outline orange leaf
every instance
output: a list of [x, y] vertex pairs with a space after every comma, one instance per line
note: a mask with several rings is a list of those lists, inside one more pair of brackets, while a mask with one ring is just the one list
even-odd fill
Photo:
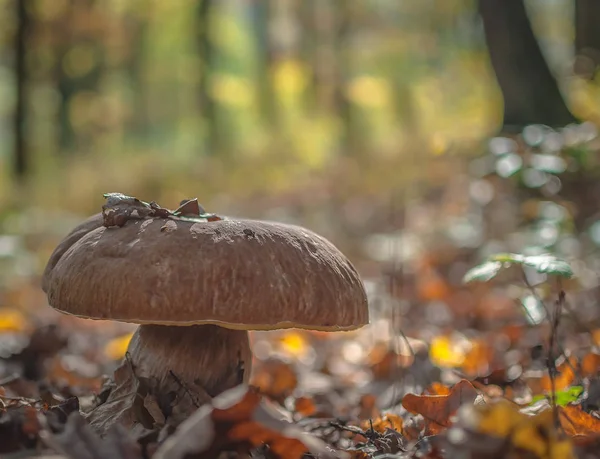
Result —
[[280, 360], [272, 359], [261, 363], [253, 372], [251, 384], [259, 388], [260, 392], [276, 400], [281, 401], [291, 394], [297, 386], [298, 381], [296, 373], [290, 365]]
[[[565, 361], [557, 367], [558, 373], [555, 378], [555, 390], [558, 391], [569, 388], [573, 383], [576, 377], [573, 369], [577, 366], [577, 360], [573, 357], [569, 357], [569, 359]], [[546, 392], [552, 392], [552, 384], [549, 375], [545, 374], [540, 380], [541, 388]]]
[[298, 397], [294, 403], [294, 407], [296, 412], [303, 416], [312, 416], [317, 412], [317, 408], [313, 399], [309, 397]]
[[424, 391], [430, 395], [446, 395], [450, 394], [451, 390], [449, 387], [443, 385], [442, 383], [438, 382], [434, 382]]
[[423, 395], [407, 394], [402, 401], [402, 406], [410, 412], [417, 414], [421, 414], [426, 420], [445, 427], [450, 426], [450, 417], [455, 414], [459, 407], [464, 404], [472, 404], [476, 399], [478, 392], [470, 382], [466, 380], [461, 380], [451, 389], [449, 394], [445, 395]]
[[467, 353], [461, 367], [464, 373], [470, 376], [479, 376], [489, 373], [489, 364], [493, 357], [493, 352], [489, 345], [481, 340], [471, 342], [472, 346], [470, 350]]
[[213, 399], [212, 403], [202, 407], [180, 425], [177, 431], [163, 443], [155, 456], [162, 459], [183, 459], [187, 457], [211, 458], [218, 457], [220, 452], [227, 450], [247, 453], [252, 448], [267, 444], [273, 457], [279, 459], [300, 459], [309, 451], [320, 457], [335, 457], [322, 441], [302, 431], [290, 423], [283, 420], [281, 414], [262, 399], [261, 395], [245, 386], [239, 386], [223, 393]]
[[[398, 432], [402, 432], [403, 426], [403, 421], [401, 417], [392, 413], [388, 413], [377, 419], [373, 420], [372, 424], [373, 430], [379, 433], [384, 434], [386, 431], [386, 429], [390, 429], [394, 430]], [[371, 427], [371, 423], [368, 421], [364, 421], [361, 425], [362, 429], [365, 430], [369, 429]]]
[[432, 269], [427, 269], [417, 280], [417, 293], [420, 300], [427, 301], [441, 301], [446, 299], [451, 293], [450, 287], [444, 279]]
[[582, 435], [598, 435], [600, 432], [600, 420], [583, 411], [579, 405], [567, 405], [569, 406], [559, 407], [559, 419], [562, 427], [566, 434], [571, 436]]
[[596, 375], [600, 370], [600, 355], [595, 353], [589, 353], [582, 358], [581, 365], [581, 372], [583, 377], [592, 377]]

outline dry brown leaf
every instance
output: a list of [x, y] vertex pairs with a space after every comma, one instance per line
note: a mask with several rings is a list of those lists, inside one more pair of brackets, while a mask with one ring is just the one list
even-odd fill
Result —
[[[558, 374], [554, 377], [554, 391], [560, 391], [569, 388], [575, 380], [576, 376], [573, 368], [577, 368], [577, 360], [575, 357], [571, 356], [557, 367]], [[546, 374], [540, 379], [540, 384], [543, 391], [550, 393], [553, 389], [552, 382], [548, 374]]]
[[294, 402], [294, 406], [295, 412], [305, 417], [314, 415], [317, 411], [317, 408], [313, 399], [310, 397], [302, 396], [304, 397], [298, 397]]
[[294, 369], [288, 364], [280, 360], [272, 359], [261, 363], [253, 372], [251, 382], [252, 385], [258, 388], [260, 392], [278, 401], [282, 401], [292, 393], [297, 386], [298, 382], [297, 375]]
[[417, 277], [417, 294], [419, 298], [424, 301], [442, 301], [448, 298], [452, 291], [446, 280], [441, 277], [434, 269], [429, 268], [425, 268], [420, 276]]
[[581, 375], [584, 377], [592, 377], [597, 375], [600, 371], [600, 354], [593, 353], [589, 353], [582, 358], [580, 366], [581, 370]]
[[571, 436], [576, 436], [580, 435], [589, 436], [596, 436], [600, 434], [600, 420], [582, 410], [581, 406], [578, 405], [558, 406], [560, 423], [565, 433]]
[[431, 395], [446, 395], [450, 394], [451, 390], [450, 388], [446, 386], [439, 382], [433, 382], [425, 391], [426, 394]]
[[106, 432], [105, 438], [101, 439], [86, 422], [80, 414], [76, 412], [69, 416], [63, 432], [47, 439], [47, 443], [66, 457], [70, 459], [139, 459], [143, 458], [140, 446], [130, 437], [122, 426], [115, 425]]
[[366, 394], [361, 397], [359, 403], [359, 409], [358, 418], [362, 420], [378, 418], [381, 414], [377, 406], [377, 397], [371, 394]]
[[388, 413], [380, 417], [371, 421], [363, 421], [361, 424], [361, 428], [364, 430], [371, 428], [376, 432], [383, 434], [388, 429], [394, 430], [398, 432], [403, 432], [403, 421], [401, 417], [392, 413]]
[[471, 343], [471, 348], [467, 353], [463, 362], [460, 368], [464, 373], [470, 377], [475, 377], [489, 373], [494, 351], [489, 344], [482, 340], [473, 340]]
[[435, 434], [450, 426], [450, 417], [455, 414], [459, 407], [465, 404], [473, 404], [478, 396], [478, 392], [470, 382], [466, 380], [461, 380], [453, 387], [448, 394], [442, 395], [424, 395], [406, 394], [402, 402], [402, 406], [408, 411], [415, 414], [421, 414], [425, 419], [430, 433]]
[[225, 451], [247, 452], [251, 449], [265, 444], [269, 445], [272, 455], [279, 459], [300, 459], [307, 451], [325, 457], [341, 457], [331, 452], [322, 441], [300, 430], [289, 422], [279, 413], [263, 400], [260, 394], [243, 385], [227, 391], [214, 398], [211, 404], [204, 405], [178, 427], [175, 433], [167, 439], [154, 455], [154, 459], [181, 459], [192, 456], [204, 459], [217, 457], [220, 452]]

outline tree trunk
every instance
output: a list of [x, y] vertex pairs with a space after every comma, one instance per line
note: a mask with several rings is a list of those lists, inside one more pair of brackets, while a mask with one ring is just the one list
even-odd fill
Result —
[[504, 99], [504, 111], [503, 130], [507, 132], [519, 132], [527, 124], [544, 124], [554, 127], [560, 127], [575, 121], [563, 99], [557, 83], [544, 58], [529, 21], [523, 0], [479, 0], [479, 10], [483, 23], [486, 40], [493, 68]]
[[29, 162], [26, 135], [26, 89], [27, 79], [26, 56], [25, 56], [27, 45], [26, 46], [29, 24], [29, 16], [26, 7], [25, 0], [15, 0], [17, 13], [17, 25], [14, 48], [15, 56], [16, 96], [16, 105], [14, 115], [14, 174], [18, 180], [24, 180], [29, 168]]
[[199, 0], [197, 15], [197, 41], [200, 59], [202, 65], [200, 81], [200, 90], [199, 99], [202, 115], [207, 124], [207, 140], [206, 149], [209, 154], [215, 151], [218, 143], [218, 137], [215, 108], [214, 102], [210, 94], [210, 72], [213, 59], [213, 51], [210, 36], [210, 21], [213, 4], [213, 0]]
[[597, 0], [575, 0], [575, 52], [576, 56], [574, 72], [584, 78], [594, 79], [600, 64], [600, 2]]

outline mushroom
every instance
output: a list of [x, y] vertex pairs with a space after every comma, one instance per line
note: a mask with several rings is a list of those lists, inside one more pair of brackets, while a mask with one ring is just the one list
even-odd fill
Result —
[[111, 320], [140, 324], [129, 345], [127, 363], [134, 369], [136, 377], [154, 381], [156, 392], [170, 391], [174, 379], [188, 390], [203, 392], [212, 397], [249, 379], [252, 361], [247, 330], [269, 330], [295, 328], [328, 331], [354, 330], [368, 323], [368, 308], [364, 287], [354, 266], [332, 243], [311, 231], [300, 227], [281, 223], [225, 218], [205, 213], [195, 200], [184, 201], [177, 211], [172, 211], [119, 194], [109, 194], [102, 213], [91, 217], [76, 228], [58, 245], [47, 264], [42, 283], [50, 305], [61, 312], [85, 318]]

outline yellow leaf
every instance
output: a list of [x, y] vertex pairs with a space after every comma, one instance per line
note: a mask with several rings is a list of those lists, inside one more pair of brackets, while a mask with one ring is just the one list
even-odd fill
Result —
[[20, 332], [24, 331], [29, 328], [29, 323], [27, 319], [23, 314], [16, 310], [12, 309], [5, 308], [0, 310], [0, 332]]
[[130, 341], [134, 333], [129, 333], [129, 334], [116, 338], [108, 342], [104, 349], [105, 355], [111, 359], [116, 360], [123, 358], [127, 350]]
[[309, 345], [303, 335], [297, 332], [288, 332], [281, 338], [280, 343], [283, 351], [295, 357], [301, 357], [305, 355], [308, 349]]
[[464, 361], [468, 350], [465, 347], [449, 336], [438, 336], [433, 339], [430, 346], [430, 359], [435, 365], [443, 367], [459, 367]]
[[505, 401], [491, 405], [481, 406], [477, 408], [480, 415], [476, 428], [478, 432], [497, 437], [508, 439], [513, 448], [532, 453], [532, 457], [543, 459], [574, 458], [572, 443], [567, 439], [560, 439], [554, 425], [554, 418], [551, 409], [532, 416], [521, 413], [516, 406]]

